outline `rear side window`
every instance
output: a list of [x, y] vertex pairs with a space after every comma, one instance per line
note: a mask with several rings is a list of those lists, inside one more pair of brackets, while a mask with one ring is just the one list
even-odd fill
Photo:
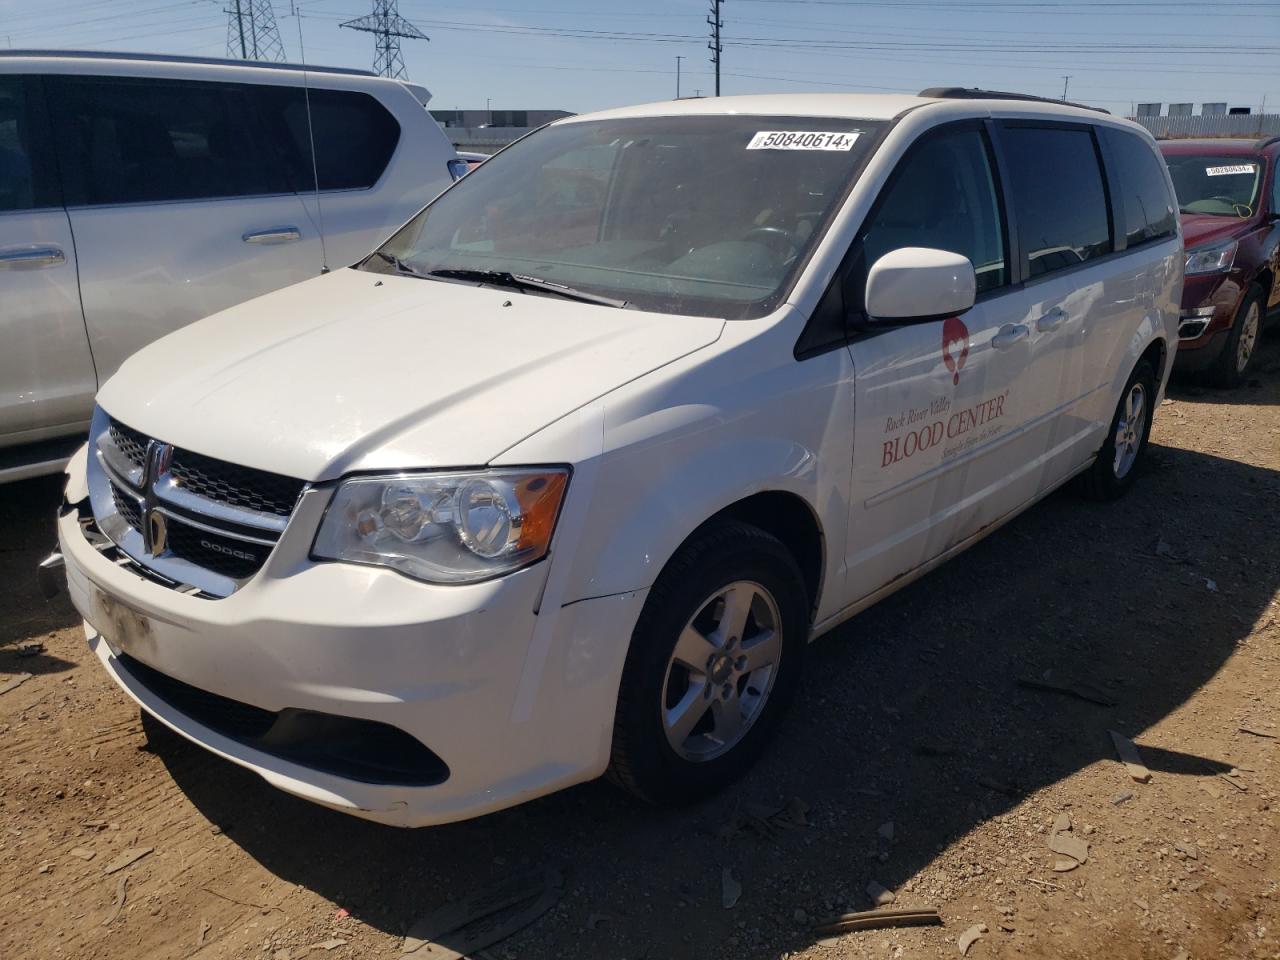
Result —
[[1128, 247], [1152, 240], [1170, 237], [1176, 233], [1174, 202], [1166, 183], [1162, 162], [1144, 140], [1135, 135], [1111, 129], [1101, 131], [1107, 142], [1119, 187], [1117, 215]]
[[940, 249], [966, 256], [975, 268], [978, 294], [995, 289], [1008, 283], [1004, 236], [992, 173], [983, 134], [975, 130], [961, 130], [932, 136], [913, 148], [891, 182], [865, 230], [862, 242], [865, 263], [868, 268], [885, 254], [899, 248], [913, 246]]
[[1010, 188], [1016, 218], [1025, 276], [1034, 278], [1093, 259], [1112, 250], [1106, 192], [1092, 134], [1088, 129], [1051, 126], [1005, 125], [1002, 132], [1002, 142], [1009, 170]]
[[51, 175], [52, 165], [43, 159], [44, 127], [34, 103], [29, 80], [15, 76], [0, 76], [0, 213], [59, 205]]
[[245, 85], [142, 78], [50, 76], [46, 78], [68, 205], [95, 205], [225, 198], [287, 192], [291, 189], [282, 169], [261, 142]]
[[[368, 189], [380, 179], [395, 152], [401, 133], [399, 123], [376, 98], [364, 93], [313, 88], [309, 92], [300, 87], [260, 87], [264, 118], [293, 181], [301, 191], [312, 189], [315, 181], [322, 190]], [[311, 142], [315, 140], [315, 170], [311, 160]], [[308, 123], [308, 97], [310, 106], [310, 127]]]

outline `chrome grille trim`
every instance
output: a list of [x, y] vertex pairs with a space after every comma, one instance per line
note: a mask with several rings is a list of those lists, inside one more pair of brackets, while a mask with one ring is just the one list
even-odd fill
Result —
[[[231, 464], [179, 450], [113, 421], [100, 409], [95, 410], [91, 431], [88, 473], [90, 499], [97, 528], [133, 563], [152, 572], [155, 582], [169, 583], [181, 591], [214, 598], [229, 596], [260, 571], [287, 526], [294, 504], [281, 516], [287, 497], [296, 484], [298, 499], [307, 486], [303, 481]], [[271, 512], [225, 502], [185, 489], [172, 468], [174, 461], [185, 454], [205, 470], [206, 490], [225, 490], [229, 496], [244, 502], [259, 502], [271, 508]], [[253, 483], [261, 478], [266, 492], [260, 494]]]

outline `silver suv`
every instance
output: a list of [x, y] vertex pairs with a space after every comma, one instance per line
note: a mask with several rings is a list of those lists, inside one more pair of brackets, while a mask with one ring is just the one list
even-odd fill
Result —
[[362, 258], [450, 182], [459, 162], [449, 141], [425, 108], [427, 90], [360, 71], [134, 55], [12, 51], [0, 53], [0, 430], [0, 482], [57, 470], [86, 432], [96, 390], [133, 351], [171, 330], [243, 301]]

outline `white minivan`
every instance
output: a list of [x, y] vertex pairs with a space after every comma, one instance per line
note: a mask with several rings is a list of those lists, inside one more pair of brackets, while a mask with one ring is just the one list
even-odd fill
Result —
[[912, 96], [810, 95], [704, 99], [619, 109], [559, 121], [517, 142], [453, 185], [364, 262], [242, 305], [171, 335], [134, 355], [101, 391], [88, 445], [72, 458], [58, 528], [70, 592], [101, 665], [141, 707], [180, 734], [296, 795], [385, 824], [424, 825], [472, 817], [605, 774], [655, 803], [696, 799], [734, 779], [758, 755], [797, 688], [806, 642], [957, 553], [1072, 478], [1094, 497], [1115, 498], [1132, 485], [1176, 347], [1183, 256], [1171, 185], [1149, 133], [1137, 125], [1080, 107], [971, 91], [939, 90]]
[[83, 442], [97, 390], [133, 351], [170, 331], [253, 297], [357, 261], [466, 170], [426, 107], [427, 90], [357, 70], [133, 54], [0, 51], [0, 482], [61, 470], [69, 453]]

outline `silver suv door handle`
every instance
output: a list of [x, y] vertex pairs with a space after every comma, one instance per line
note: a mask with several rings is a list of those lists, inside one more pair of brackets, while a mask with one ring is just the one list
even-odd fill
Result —
[[293, 242], [301, 239], [301, 232], [297, 226], [277, 226], [258, 231], [249, 232], [242, 235], [242, 240], [247, 243], [265, 245], [272, 245]]
[[992, 337], [991, 344], [996, 349], [1007, 349], [1029, 336], [1029, 328], [1023, 324], [1006, 324]]
[[1036, 325], [1039, 332], [1050, 332], [1056, 329], [1066, 321], [1067, 317], [1066, 311], [1060, 307], [1055, 307], [1039, 318]]
[[0, 248], [0, 269], [34, 269], [62, 265], [66, 260], [63, 250], [56, 246], [27, 245], [27, 246]]

